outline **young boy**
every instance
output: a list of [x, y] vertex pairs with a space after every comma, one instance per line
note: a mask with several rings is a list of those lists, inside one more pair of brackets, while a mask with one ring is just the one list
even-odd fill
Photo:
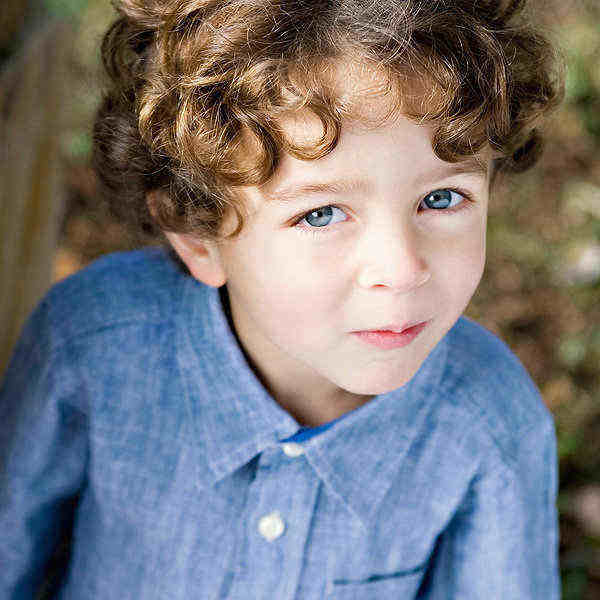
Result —
[[60, 538], [70, 536], [70, 552], [54, 594], [61, 599], [460, 599], [558, 599], [555, 438], [552, 418], [521, 364], [500, 340], [462, 316], [484, 269], [487, 208], [494, 175], [532, 165], [539, 145], [533, 124], [556, 103], [561, 82], [553, 80], [552, 48], [536, 31], [518, 20], [517, 2], [457, 0], [286, 2], [267, 0], [120, 1], [120, 17], [104, 38], [103, 55], [112, 83], [96, 119], [94, 164], [113, 204], [147, 226], [151, 219], [165, 234], [170, 250], [154, 248], [108, 256], [53, 288], [28, 321], [1, 389], [0, 598], [34, 598]]

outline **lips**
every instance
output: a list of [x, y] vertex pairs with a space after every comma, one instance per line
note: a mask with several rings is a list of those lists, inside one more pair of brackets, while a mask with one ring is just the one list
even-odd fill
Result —
[[404, 333], [413, 328], [425, 324], [429, 323], [429, 320], [422, 321], [412, 321], [408, 323], [402, 325], [394, 324], [389, 324], [380, 326], [367, 330], [358, 330], [352, 333], [359, 333], [374, 332], [379, 333], [383, 332], [400, 333]]
[[392, 324], [374, 328], [375, 329], [366, 330], [364, 331], [371, 332], [383, 332], [402, 333], [416, 326], [421, 324], [423, 322], [418, 322], [420, 323], [415, 323], [398, 326], [399, 325]]
[[364, 342], [382, 349], [392, 349], [406, 346], [412, 342], [426, 327], [430, 321], [425, 321], [417, 323], [402, 326], [392, 325], [387, 325], [377, 329], [352, 332], [352, 334]]

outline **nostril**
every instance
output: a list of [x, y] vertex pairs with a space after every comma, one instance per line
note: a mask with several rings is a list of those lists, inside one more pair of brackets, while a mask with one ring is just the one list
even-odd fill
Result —
[[399, 273], [392, 277], [387, 276], [370, 269], [365, 269], [359, 273], [357, 280], [359, 286], [366, 289], [379, 288], [388, 288], [399, 292], [406, 293], [422, 286], [428, 282], [431, 278], [431, 272], [425, 268], [420, 269], [415, 269], [411, 272]]

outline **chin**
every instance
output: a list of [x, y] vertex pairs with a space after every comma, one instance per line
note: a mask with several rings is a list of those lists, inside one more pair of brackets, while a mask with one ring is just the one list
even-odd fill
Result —
[[404, 375], [403, 377], [397, 377], [383, 378], [383, 382], [381, 378], [379, 378], [375, 381], [365, 380], [363, 377], [361, 380], [353, 381], [348, 385], [340, 386], [348, 391], [355, 394], [368, 395], [379, 395], [387, 393], [400, 388], [410, 381], [416, 372], [416, 369], [414, 373]]

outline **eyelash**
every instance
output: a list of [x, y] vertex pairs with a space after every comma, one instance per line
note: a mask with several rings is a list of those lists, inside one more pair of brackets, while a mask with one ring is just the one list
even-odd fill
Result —
[[[445, 190], [459, 194], [464, 198], [464, 201], [453, 207], [445, 209], [431, 209], [421, 210], [418, 212], [434, 212], [447, 215], [455, 214], [469, 208], [469, 205], [474, 203], [472, 196], [469, 192], [460, 188], [439, 188], [430, 192], [421, 198], [420, 205], [426, 197], [436, 191]], [[299, 227], [303, 220], [312, 213], [322, 208], [328, 207], [337, 208], [345, 212], [342, 208], [334, 204], [329, 204], [313, 208], [299, 216], [292, 224], [295, 227], [302, 233], [310, 236], [317, 237], [324, 234], [328, 234], [331, 229], [329, 225], [321, 227]]]

